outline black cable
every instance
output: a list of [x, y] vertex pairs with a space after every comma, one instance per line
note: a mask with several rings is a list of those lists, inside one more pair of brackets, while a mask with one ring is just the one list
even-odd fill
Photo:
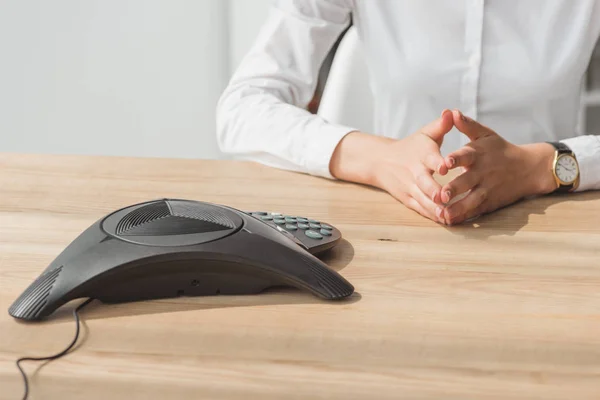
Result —
[[21, 361], [36, 361], [53, 360], [61, 357], [68, 353], [73, 347], [76, 343], [79, 337], [80, 329], [80, 320], [78, 312], [94, 299], [90, 298], [75, 308], [73, 314], [76, 324], [76, 330], [75, 335], [72, 341], [65, 349], [58, 353], [54, 355], [45, 357], [23, 357], [19, 358], [16, 362], [17, 367], [22, 375], [24, 382], [24, 393], [23, 400], [25, 400], [28, 398], [29, 390], [29, 384], [28, 379], [26, 374], [20, 365]]

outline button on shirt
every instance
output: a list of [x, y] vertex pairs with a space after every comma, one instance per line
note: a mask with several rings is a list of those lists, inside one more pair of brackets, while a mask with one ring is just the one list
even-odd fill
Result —
[[[457, 108], [516, 144], [562, 140], [573, 150], [579, 162], [581, 171], [579, 191], [600, 188], [600, 137], [579, 130], [578, 119], [583, 78], [600, 32], [600, 0], [426, 0], [278, 0], [272, 6], [267, 20], [253, 46], [235, 73], [219, 102], [217, 113], [218, 142], [224, 152], [279, 168], [309, 173], [330, 178], [329, 161], [339, 141], [355, 128], [330, 123], [305, 110], [314, 95], [320, 67], [335, 42], [352, 21], [358, 31], [370, 74], [370, 84], [375, 101], [375, 131], [381, 135], [394, 138], [406, 137], [434, 119], [446, 108]], [[464, 135], [448, 134], [444, 144], [451, 151], [469, 142]]]

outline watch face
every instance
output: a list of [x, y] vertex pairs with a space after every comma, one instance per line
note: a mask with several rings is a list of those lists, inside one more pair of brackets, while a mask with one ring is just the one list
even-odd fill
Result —
[[557, 176], [563, 183], [568, 184], [572, 184], [576, 179], [579, 173], [578, 169], [578, 165], [576, 161], [572, 156], [568, 155], [563, 155], [558, 158], [556, 165], [555, 171]]

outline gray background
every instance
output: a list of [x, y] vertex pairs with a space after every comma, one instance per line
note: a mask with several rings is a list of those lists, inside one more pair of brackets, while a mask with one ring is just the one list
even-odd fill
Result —
[[[215, 137], [215, 104], [230, 76], [251, 44], [266, 16], [270, 0], [0, 0], [0, 151], [178, 157], [220, 158]], [[582, 119], [588, 132], [600, 134], [600, 50], [594, 58], [588, 80], [589, 93], [583, 97], [587, 106], [582, 111]]]
[[231, 73], [246, 52], [264, 19], [271, 0], [0, 0], [0, 151], [21, 152], [220, 158], [215, 137], [215, 105]]

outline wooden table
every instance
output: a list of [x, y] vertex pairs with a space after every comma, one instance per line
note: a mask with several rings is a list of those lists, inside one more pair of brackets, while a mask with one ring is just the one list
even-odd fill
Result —
[[0, 155], [0, 311], [0, 399], [20, 399], [23, 384], [13, 361], [20, 355], [48, 355], [65, 347], [74, 333], [73, 302], [44, 323], [20, 323], [7, 315], [9, 305], [65, 246], [96, 219], [119, 207], [164, 196], [221, 202], [243, 210], [264, 209], [309, 216], [335, 224], [347, 239], [326, 260], [355, 285], [357, 293], [348, 302], [328, 303], [293, 289], [253, 296], [184, 298], [115, 305], [93, 302], [82, 312], [86, 327], [81, 347], [64, 358], [44, 365], [24, 363], [31, 376], [32, 399], [338, 399], [506, 399], [510, 398], [571, 399], [600, 398], [600, 196], [596, 193], [529, 200], [467, 225], [446, 229], [407, 210], [383, 192], [354, 185], [286, 172], [244, 162], [22, 155]]

